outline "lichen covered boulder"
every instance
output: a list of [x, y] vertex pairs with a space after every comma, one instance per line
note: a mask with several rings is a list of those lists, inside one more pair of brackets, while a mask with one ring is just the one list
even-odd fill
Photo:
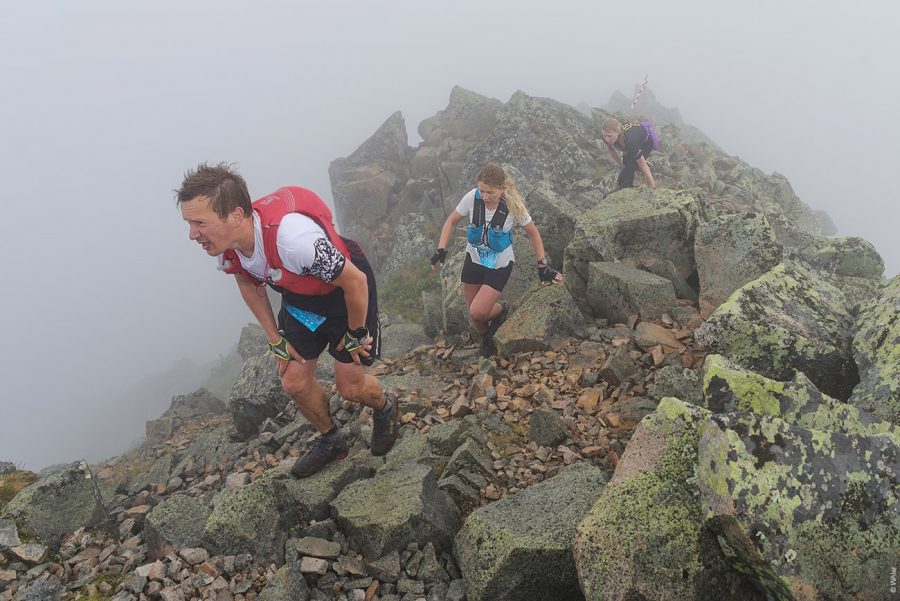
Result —
[[586, 300], [594, 315], [602, 316], [613, 322], [626, 322], [631, 315], [638, 315], [641, 319], [650, 321], [655, 320], [671, 310], [676, 305], [676, 295], [672, 283], [664, 278], [620, 263], [604, 262], [593, 262], [588, 264], [588, 280], [586, 294]]
[[804, 372], [822, 392], [845, 401], [858, 379], [851, 351], [853, 319], [847, 311], [847, 303], [842, 293], [799, 264], [791, 262], [779, 265], [766, 274], [740, 288], [710, 316], [709, 320], [695, 332], [695, 337], [709, 352], [721, 354], [742, 366], [774, 379], [788, 380], [795, 370]]
[[705, 319], [736, 290], [747, 283], [763, 275], [782, 261], [782, 249], [776, 238], [775, 233], [762, 213], [740, 213], [721, 216], [714, 220], [702, 222], [697, 229], [694, 250], [700, 289], [699, 300], [701, 314]]
[[332, 512], [341, 530], [371, 559], [381, 557], [391, 551], [403, 550], [413, 541], [423, 546], [431, 541], [439, 551], [449, 551], [457, 517], [457, 508], [446, 493], [438, 489], [433, 467], [415, 463], [407, 463], [377, 474], [374, 478], [352, 482], [331, 502]]
[[465, 581], [467, 600], [472, 601], [511, 601], [521, 599], [540, 599], [546, 601], [569, 601], [583, 598], [579, 585], [570, 546], [577, 525], [602, 491], [606, 481], [605, 474], [586, 463], [578, 463], [564, 469], [551, 479], [528, 488], [520, 493], [480, 508], [470, 514], [455, 539], [455, 553]]
[[198, 547], [203, 544], [204, 527], [209, 517], [211, 510], [198, 499], [184, 494], [177, 494], [167, 498], [153, 508], [146, 516], [144, 527], [144, 539], [151, 553], [159, 557], [180, 549]]
[[796, 372], [791, 380], [784, 382], [773, 380], [740, 367], [721, 356], [713, 354], [706, 357], [703, 370], [703, 392], [704, 406], [715, 413], [747, 412], [780, 418], [793, 425], [823, 431], [875, 435], [889, 433], [896, 430], [890, 424], [848, 403], [843, 403], [821, 393], [802, 372]]
[[865, 307], [857, 319], [858, 330], [853, 340], [853, 355], [859, 369], [860, 383], [853, 391], [849, 402], [875, 415], [896, 425], [900, 425], [900, 276], [895, 276], [876, 299]]
[[678, 601], [716, 599], [763, 599], [746, 590], [737, 577], [730, 574], [715, 537], [706, 530], [695, 480], [700, 429], [710, 414], [703, 409], [672, 398], [664, 398], [655, 412], [641, 421], [616, 468], [614, 475], [598, 500], [578, 526], [573, 548], [581, 588], [587, 601], [639, 599], [654, 599]]
[[780, 418], [746, 413], [712, 415], [704, 427], [699, 446], [699, 485], [704, 512], [724, 548], [754, 550], [751, 556], [731, 554], [732, 567], [770, 592], [774, 598], [791, 599], [782, 590], [785, 586], [796, 599], [884, 599], [885, 576], [900, 560], [900, 511], [896, 500], [900, 485], [900, 436], [894, 433], [865, 436], [795, 427]]
[[71, 464], [65, 468], [42, 478], [19, 492], [4, 508], [0, 516], [17, 522], [20, 534], [25, 529], [32, 532], [42, 541], [52, 547], [58, 547], [61, 536], [85, 527], [95, 527], [114, 531], [113, 523], [104, 506], [102, 497], [88, 463], [82, 460]]

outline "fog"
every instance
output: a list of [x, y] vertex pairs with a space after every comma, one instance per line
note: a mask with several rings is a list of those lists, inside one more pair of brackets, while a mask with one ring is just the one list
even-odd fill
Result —
[[[641, 2], [602, 8], [593, 2], [353, 1], [258, 2], [83, 1], [5, 2], [0, 25], [0, 167], [4, 221], [0, 247], [6, 266], [0, 310], [0, 458], [34, 469], [83, 457], [93, 461], [123, 452], [168, 405], [173, 386], [195, 386], [202, 380], [202, 368], [236, 343], [241, 327], [252, 319], [232, 283], [188, 236], [172, 197], [185, 171], [203, 160], [236, 162], [256, 198], [282, 185], [304, 185], [330, 200], [329, 162], [351, 153], [395, 111], [402, 111], [415, 146], [417, 123], [445, 107], [454, 84], [506, 102], [516, 90], [573, 104], [604, 105], [616, 89], [629, 95], [646, 74], [659, 102], [679, 108], [685, 121], [700, 128], [723, 148], [764, 171], [785, 174], [804, 203], [830, 213], [841, 235], [861, 235], [877, 246], [892, 276], [900, 269], [900, 251], [894, 232], [899, 221], [894, 176], [899, 138], [894, 115], [898, 84], [893, 78], [900, 47], [894, 28], [900, 15], [896, 3], [744, 2]], [[158, 376], [174, 367], [187, 374], [183, 380]]]

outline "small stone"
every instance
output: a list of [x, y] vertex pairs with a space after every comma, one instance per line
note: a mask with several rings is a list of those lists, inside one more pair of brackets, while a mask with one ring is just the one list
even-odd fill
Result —
[[226, 478], [225, 489], [233, 491], [239, 489], [250, 482], [250, 474], [246, 472], [238, 472], [229, 474]]
[[327, 560], [313, 557], [302, 557], [300, 565], [300, 572], [306, 574], [313, 574], [324, 575], [328, 570], [329, 563]]
[[12, 547], [9, 550], [13, 555], [22, 561], [33, 565], [43, 562], [47, 556], [48, 552], [48, 547], [38, 544], [25, 544]]
[[178, 555], [190, 565], [193, 566], [201, 564], [209, 559], [209, 555], [207, 550], [202, 548], [186, 548], [179, 551]]
[[299, 553], [303, 555], [308, 556], [331, 559], [335, 559], [340, 555], [341, 545], [338, 543], [315, 537], [303, 537], [297, 541], [296, 546]]

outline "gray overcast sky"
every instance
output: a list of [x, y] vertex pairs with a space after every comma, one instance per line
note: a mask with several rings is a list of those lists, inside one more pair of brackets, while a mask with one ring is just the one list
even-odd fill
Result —
[[169, 398], [138, 408], [111, 393], [182, 360], [209, 361], [235, 343], [241, 326], [252, 319], [230, 279], [216, 273], [212, 261], [191, 241], [171, 198], [185, 170], [202, 161], [237, 161], [256, 197], [288, 183], [307, 186], [331, 198], [327, 167], [334, 158], [348, 155], [394, 111], [402, 110], [410, 130], [446, 105], [453, 84], [505, 101], [517, 90], [566, 102], [602, 105], [617, 88], [629, 95], [646, 73], [660, 102], [674, 107], [729, 152], [764, 170], [784, 173], [806, 204], [829, 211], [842, 235], [862, 235], [875, 244], [894, 275], [900, 268], [895, 172], [900, 139], [894, 117], [898, 85], [894, 78], [900, 46], [895, 28], [900, 12], [895, 2], [720, 2], [627, 2], [604, 8], [593, 2], [390, 1], [169, 2], [82, 1], [4, 2], [0, 26], [0, 170], [5, 223], [0, 248], [8, 266], [0, 315], [0, 458], [39, 468], [50, 463], [117, 454], [142, 431], [143, 420], [160, 415]]

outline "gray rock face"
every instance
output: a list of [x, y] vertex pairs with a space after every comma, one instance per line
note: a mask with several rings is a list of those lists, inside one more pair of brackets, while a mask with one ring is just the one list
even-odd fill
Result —
[[736, 290], [747, 283], [763, 275], [782, 261], [782, 249], [764, 215], [756, 212], [721, 216], [715, 221], [701, 223], [697, 230], [694, 249], [700, 287], [700, 313], [705, 319]]
[[573, 550], [578, 576], [586, 600], [593, 601], [612, 599], [663, 599], [677, 601], [704, 601], [708, 599], [739, 599], [749, 601], [763, 601], [766, 597], [742, 585], [738, 577], [729, 575], [730, 567], [724, 559], [715, 537], [706, 532], [695, 481], [700, 426], [710, 414], [706, 410], [672, 399], [663, 399], [656, 412], [641, 421], [618, 464], [614, 475], [600, 497], [577, 527]]
[[266, 418], [275, 417], [291, 400], [283, 390], [272, 359], [266, 354], [254, 356], [245, 360], [240, 375], [233, 388], [229, 406], [238, 435], [245, 439], [258, 434], [258, 428]]
[[403, 357], [410, 351], [419, 346], [432, 343], [431, 338], [425, 333], [425, 329], [420, 324], [402, 323], [388, 325], [383, 331], [382, 356], [387, 359], [397, 359]]
[[580, 589], [571, 550], [576, 526], [602, 492], [607, 479], [599, 470], [585, 463], [577, 463], [564, 469], [557, 475], [520, 493], [475, 510], [467, 519], [455, 539], [455, 552], [464, 578], [467, 598], [471, 601], [489, 600], [494, 601], [533, 599], [568, 601], [584, 598]]
[[530, 182], [547, 181], [557, 190], [565, 190], [569, 183], [591, 177], [600, 156], [601, 149], [591, 141], [596, 138], [592, 120], [569, 106], [547, 98], [532, 97], [517, 91], [504, 106], [499, 116], [497, 124], [486, 140], [467, 156], [461, 182], [473, 182], [482, 166], [489, 162], [500, 162], [514, 165]]
[[638, 315], [645, 320], [654, 320], [672, 309], [676, 301], [674, 286], [669, 280], [620, 263], [600, 262], [588, 263], [588, 274], [586, 300], [594, 315], [601, 316], [615, 322], [626, 322], [631, 315]]
[[15, 523], [11, 520], [0, 520], [0, 550], [5, 548], [12, 547], [19, 545], [20, 541]]
[[158, 556], [162, 556], [179, 549], [197, 547], [203, 543], [204, 526], [211, 512], [199, 499], [182, 494], [170, 496], [152, 509], [146, 516], [144, 527], [144, 539], [150, 551]]
[[703, 430], [699, 446], [699, 484], [703, 508], [724, 548], [754, 551], [730, 558], [735, 570], [750, 575], [761, 587], [775, 595], [788, 585], [796, 596], [801, 591], [819, 598], [838, 599], [879, 598], [884, 586], [877, 575], [890, 571], [900, 560], [900, 514], [891, 498], [900, 485], [900, 436], [895, 433], [870, 436], [797, 428], [778, 418], [749, 414], [713, 415]]
[[298, 564], [294, 562], [283, 566], [277, 571], [274, 577], [261, 592], [257, 599], [261, 601], [308, 601], [310, 592], [309, 588]]
[[172, 435], [185, 421], [205, 415], [225, 413], [226, 409], [224, 403], [203, 387], [195, 392], [185, 395], [179, 395], [173, 398], [169, 407], [159, 419], [146, 422], [146, 435], [149, 444], [153, 445], [161, 443]]
[[449, 550], [457, 516], [456, 507], [446, 493], [438, 489], [433, 468], [415, 463], [409, 463], [376, 475], [373, 479], [354, 482], [346, 487], [331, 504], [337, 523], [369, 558], [380, 557], [393, 550], [401, 550], [414, 541], [422, 545], [432, 542], [440, 552]]
[[694, 195], [659, 188], [655, 190], [626, 189], [607, 196], [600, 204], [584, 213], [578, 220], [572, 242], [566, 250], [564, 268], [566, 284], [579, 304], [589, 310], [588, 287], [590, 277], [589, 264], [596, 262], [620, 262], [670, 280], [681, 298], [696, 298], [696, 292], [689, 283], [695, 278], [694, 246], [694, 233], [699, 217], [705, 209]]
[[822, 392], [842, 400], [847, 399], [858, 378], [850, 349], [853, 321], [846, 309], [846, 300], [839, 290], [829, 285], [798, 264], [781, 264], [765, 275], [741, 288], [712, 314], [709, 320], [695, 332], [695, 337], [708, 351], [721, 354], [749, 369], [778, 380], [788, 380], [795, 369], [804, 372]]
[[515, 309], [495, 334], [495, 338], [500, 353], [512, 353], [546, 349], [551, 346], [554, 338], [572, 335], [583, 330], [585, 319], [566, 287], [560, 284], [541, 285], [526, 296], [519, 307]]
[[409, 177], [408, 145], [405, 121], [400, 113], [396, 112], [367, 140], [348, 158], [335, 160], [329, 168], [335, 205], [336, 222], [342, 229], [343, 235], [359, 242], [375, 268], [379, 268], [390, 254], [390, 232], [386, 230], [380, 231], [374, 224], [388, 224], [399, 216], [392, 211], [400, 201], [400, 194]]
[[858, 330], [853, 340], [853, 355], [859, 369], [860, 383], [853, 391], [849, 402], [895, 425], [900, 425], [900, 276], [895, 276], [876, 299], [865, 307], [856, 320]]
[[105, 508], [100, 493], [87, 462], [81, 461], [70, 464], [67, 468], [43, 478], [24, 489], [7, 504], [0, 517], [9, 518], [31, 530], [43, 541], [53, 547], [58, 547], [61, 535], [70, 533], [82, 527], [99, 527], [114, 531], [113, 524]]

